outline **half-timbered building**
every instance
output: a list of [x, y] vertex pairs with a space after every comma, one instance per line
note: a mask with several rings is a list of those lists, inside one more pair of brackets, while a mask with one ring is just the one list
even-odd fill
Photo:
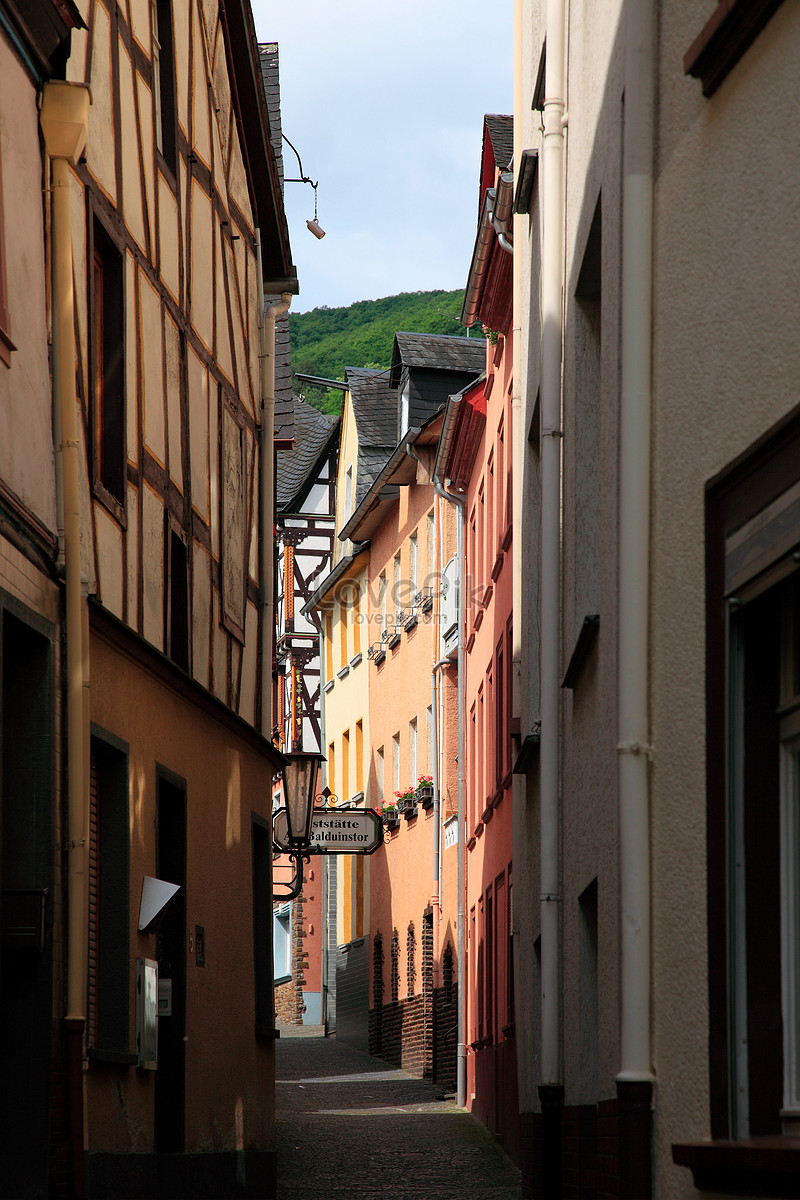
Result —
[[53, 286], [41, 308], [51, 319], [57, 470], [63, 516], [66, 767], [65, 823], [54, 878], [66, 878], [63, 968], [54, 1006], [62, 1017], [54, 1067], [70, 1081], [51, 1128], [52, 1155], [70, 1145], [72, 1194], [196, 1195], [200, 1186], [217, 1194], [273, 1194], [274, 1014], [271, 972], [271, 783], [282, 758], [272, 745], [271, 677], [274, 649], [272, 517], [275, 321], [297, 289], [255, 33], [248, 0], [206, 5], [196, 0], [82, 1], [62, 75], [43, 84], [40, 116], [45, 156], [47, 250], [53, 265]]
[[55, 865], [55, 847], [64, 841], [62, 710], [59, 684], [64, 672], [62, 588], [58, 578], [63, 569], [63, 511], [61, 481], [55, 470], [48, 335], [46, 228], [38, 106], [43, 88], [62, 71], [71, 31], [82, 23], [78, 10], [71, 2], [4, 0], [0, 5], [0, 920], [0, 1013], [6, 1036], [0, 1104], [0, 1195], [14, 1197], [51, 1195], [53, 1182], [68, 1178], [65, 1141], [55, 1162], [49, 1153], [55, 1035], [63, 1034], [63, 1022], [53, 1020], [54, 998], [62, 977], [61, 935], [64, 928], [64, 899]]
[[[288, 752], [320, 752], [322, 746], [321, 709], [320, 637], [318, 625], [302, 611], [317, 584], [330, 571], [333, 549], [339, 418], [323, 414], [300, 398], [293, 401], [293, 445], [277, 451], [276, 483], [277, 589], [276, 596], [278, 683], [277, 720], [283, 749]], [[324, 928], [322, 916], [324, 863], [320, 858], [304, 872], [304, 888], [295, 899], [277, 903], [274, 912], [274, 964], [276, 1016], [279, 1022], [316, 1025], [324, 1022], [323, 987]], [[276, 880], [293, 873], [281, 857], [275, 863]]]

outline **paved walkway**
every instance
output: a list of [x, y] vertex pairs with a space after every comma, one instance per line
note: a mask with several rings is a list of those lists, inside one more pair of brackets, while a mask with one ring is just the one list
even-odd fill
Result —
[[346, 1197], [374, 1200], [520, 1200], [520, 1174], [487, 1131], [471, 1115], [442, 1097], [440, 1088], [321, 1035], [321, 1029], [293, 1031], [283, 1026], [277, 1045], [276, 1136], [278, 1155], [278, 1200], [341, 1200]]

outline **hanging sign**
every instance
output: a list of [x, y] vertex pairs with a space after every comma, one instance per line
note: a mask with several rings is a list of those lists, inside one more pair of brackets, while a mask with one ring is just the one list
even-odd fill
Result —
[[[383, 825], [381, 817], [373, 809], [352, 808], [314, 809], [310, 845], [306, 853], [315, 854], [372, 854], [383, 842]], [[273, 839], [276, 849], [287, 851], [291, 849], [288, 840], [288, 824], [285, 808], [276, 812], [273, 823]]]

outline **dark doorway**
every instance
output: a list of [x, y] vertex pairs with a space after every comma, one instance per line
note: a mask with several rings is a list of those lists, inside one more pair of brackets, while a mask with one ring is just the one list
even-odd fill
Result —
[[158, 1067], [156, 1072], [155, 1137], [157, 1153], [181, 1153], [184, 1149], [186, 972], [186, 797], [185, 782], [160, 769], [157, 784], [157, 870], [159, 878], [179, 885], [180, 889], [164, 915], [157, 935], [157, 952], [159, 977]]
[[16, 1199], [47, 1195], [52, 984], [51, 879], [53, 787], [53, 698], [50, 639], [4, 608], [0, 597], [0, 678], [2, 682], [0, 736], [0, 885], [2, 889], [2, 947], [0, 951], [0, 1019], [4, 1033], [4, 1077], [6, 1084], [0, 1091], [0, 1196]]

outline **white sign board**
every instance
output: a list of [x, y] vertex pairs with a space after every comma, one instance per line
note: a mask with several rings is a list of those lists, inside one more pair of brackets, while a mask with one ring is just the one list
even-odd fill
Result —
[[[383, 825], [380, 817], [373, 809], [347, 808], [314, 810], [309, 853], [344, 853], [371, 854], [383, 843]], [[273, 839], [277, 849], [289, 850], [286, 809], [280, 809], [275, 815], [273, 826]]]

